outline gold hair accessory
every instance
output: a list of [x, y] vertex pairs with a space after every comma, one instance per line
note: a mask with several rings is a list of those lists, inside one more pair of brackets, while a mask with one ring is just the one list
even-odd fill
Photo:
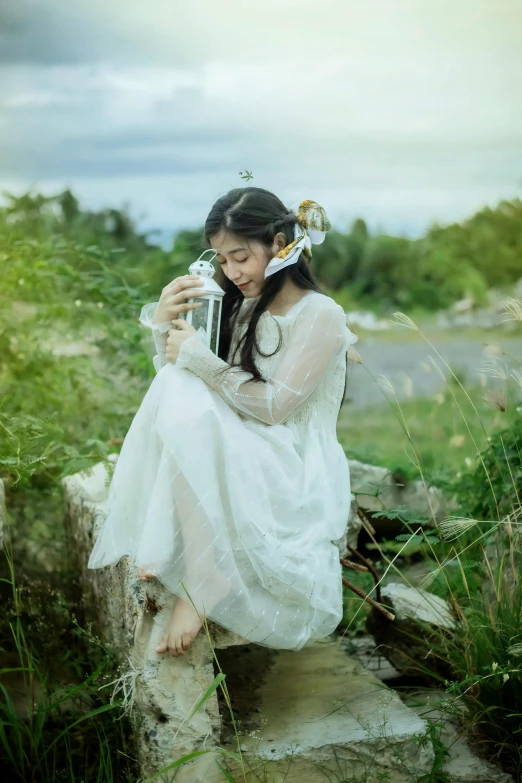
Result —
[[311, 244], [321, 244], [324, 240], [326, 232], [332, 227], [323, 207], [313, 200], [305, 200], [294, 204], [289, 209], [296, 217], [297, 222], [294, 228], [294, 240], [275, 255], [270, 261], [265, 270], [264, 276], [265, 278], [298, 261], [302, 251], [310, 260], [312, 256]]

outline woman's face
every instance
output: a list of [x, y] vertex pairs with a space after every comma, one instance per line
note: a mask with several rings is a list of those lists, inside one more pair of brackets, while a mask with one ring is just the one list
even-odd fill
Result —
[[261, 294], [265, 281], [264, 272], [271, 258], [286, 245], [286, 239], [282, 233], [276, 234], [270, 255], [263, 243], [250, 239], [246, 240], [225, 229], [221, 230], [210, 237], [210, 246], [217, 253], [216, 260], [227, 278], [237, 285], [246, 298], [254, 298]]

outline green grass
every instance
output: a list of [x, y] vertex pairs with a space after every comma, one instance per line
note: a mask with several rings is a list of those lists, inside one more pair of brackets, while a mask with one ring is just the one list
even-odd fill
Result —
[[[444, 392], [435, 399], [408, 400], [399, 403], [389, 387], [387, 403], [356, 411], [348, 406], [342, 411], [338, 425], [339, 438], [348, 456], [404, 471], [409, 478], [442, 483], [458, 504], [458, 512], [450, 516], [464, 521], [456, 524], [448, 518], [454, 529], [440, 525], [419, 549], [414, 532], [422, 521], [413, 514], [396, 515], [411, 532], [392, 541], [374, 541], [370, 554], [382, 575], [394, 569], [400, 582], [407, 552], [423, 557], [432, 577], [429, 588], [446, 599], [452, 607], [457, 621], [454, 631], [429, 640], [430, 651], [453, 673], [446, 686], [467, 708], [466, 728], [488, 757], [502, 764], [518, 783], [522, 780], [522, 689], [522, 417], [520, 411], [520, 387], [513, 376], [495, 379], [494, 387], [505, 394], [505, 402], [496, 407], [483, 402], [484, 386], [464, 384], [465, 380], [451, 375], [447, 366], [444, 371], [448, 378]], [[346, 590], [344, 623], [347, 632], [356, 633], [368, 608]], [[512, 301], [508, 311], [514, 321], [522, 322], [522, 302]], [[511, 365], [516, 370], [520, 360], [512, 357]], [[411, 334], [416, 338], [415, 324], [410, 323]], [[417, 640], [422, 643], [422, 629]], [[396, 314], [405, 323], [406, 317]]]
[[[0, 314], [0, 467], [6, 479], [11, 529], [16, 532], [15, 559], [33, 576], [71, 577], [62, 569], [63, 555], [61, 476], [87, 468], [117, 448], [154, 373], [137, 318], [141, 304], [152, 299], [147, 290], [157, 290], [176, 259], [137, 245], [134, 255], [122, 256], [118, 246], [79, 245], [72, 235], [65, 238], [42, 223], [40, 234], [23, 222], [15, 223], [4, 216], [0, 221], [0, 248], [5, 259]], [[505, 414], [483, 402], [484, 387], [460, 377], [478, 412], [453, 378], [438, 398], [397, 401], [382, 394], [382, 403], [359, 411], [347, 404], [339, 417], [338, 436], [349, 457], [403, 471], [407, 477], [428, 479], [442, 487], [460, 474], [470, 480], [460, 488], [463, 511], [472, 504], [480, 524], [454, 542], [383, 542], [370, 553], [382, 572], [423, 554], [438, 574], [430, 589], [453, 598], [462, 623], [443, 651], [455, 664], [451, 688], [469, 706], [473, 727], [488, 749], [494, 746], [519, 780], [521, 772], [520, 710], [521, 650], [520, 538], [514, 525], [509, 541], [483, 529], [488, 496], [494, 489], [505, 507], [521, 501], [517, 491], [522, 462], [516, 438], [495, 437], [502, 430], [509, 431], [520, 418], [510, 394]], [[132, 779], [132, 762], [126, 754], [126, 725], [98, 689], [111, 665], [109, 656], [75, 625], [68, 591], [27, 579], [18, 587], [9, 568], [1, 585], [13, 593], [0, 620], [0, 643], [7, 660], [0, 674], [0, 760], [13, 780], [100, 783]], [[507, 357], [516, 354], [515, 331], [496, 328], [486, 331], [471, 327], [438, 331], [433, 317], [419, 311], [417, 319], [427, 339], [448, 342], [458, 337], [505, 346]], [[54, 356], [41, 342], [41, 337], [59, 332], [66, 343], [70, 334], [91, 339], [98, 356]], [[354, 594], [346, 593], [343, 627], [354, 633], [364, 630], [366, 608]], [[357, 332], [382, 346], [422, 339], [417, 330], [397, 327], [379, 333]], [[31, 708], [24, 718], [8, 681], [14, 675], [22, 677]], [[374, 586], [368, 575], [347, 572], [348, 579], [369, 591]], [[493, 454], [482, 463], [475, 456], [487, 447], [490, 435]], [[11, 310], [12, 304], [25, 305], [25, 316]], [[229, 699], [224, 678], [214, 682]], [[246, 773], [239, 749], [240, 777]], [[176, 262], [186, 271], [185, 256]], [[158, 284], [150, 288], [152, 271]], [[173, 772], [187, 760], [177, 760]], [[272, 779], [267, 769], [261, 779]]]
[[[467, 469], [466, 458], [474, 460], [476, 451], [473, 442], [473, 437], [480, 448], [486, 448], [487, 442], [483, 426], [488, 434], [506, 425], [518, 415], [512, 406], [504, 413], [487, 406], [482, 398], [486, 389], [478, 384], [473, 387], [466, 385], [466, 389], [481, 415], [479, 422], [469, 402], [460, 395], [459, 400], [470, 429], [464, 423], [456, 402], [448, 390], [441, 392], [441, 402], [431, 398], [414, 399], [401, 402], [401, 406], [411, 437], [414, 442], [424, 468], [431, 472], [453, 474]], [[359, 409], [348, 404], [344, 405], [339, 416], [337, 430], [338, 438], [348, 457], [380, 465], [403, 469], [408, 475], [418, 478], [418, 471], [412, 470], [412, 460], [415, 460], [410, 441], [394, 408], [385, 399], [382, 404]]]
[[129, 725], [120, 715], [118, 702], [112, 703], [101, 686], [109, 679], [117, 664], [104, 645], [76, 623], [68, 601], [60, 590], [45, 583], [28, 582], [16, 583], [11, 553], [7, 548], [2, 568], [9, 575], [2, 579], [3, 611], [0, 621], [0, 648], [2, 652], [2, 666], [0, 670], [0, 766], [9, 781], [27, 783], [108, 783], [135, 780], [135, 765], [128, 753]]

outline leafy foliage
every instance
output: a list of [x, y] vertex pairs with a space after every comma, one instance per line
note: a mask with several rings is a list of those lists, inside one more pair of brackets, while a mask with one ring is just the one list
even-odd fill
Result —
[[520, 503], [522, 496], [522, 418], [519, 416], [507, 427], [494, 432], [487, 447], [480, 454], [480, 458], [471, 470], [465, 472], [455, 484], [455, 490], [472, 517], [477, 519], [496, 520], [511, 513]]
[[67, 783], [81, 779], [88, 783], [97, 781], [130, 780], [135, 779], [136, 770], [129, 756], [120, 752], [119, 748], [127, 748], [130, 732], [128, 722], [114, 719], [119, 705], [111, 702], [101, 686], [109, 680], [116, 664], [110, 652], [99, 640], [80, 629], [60, 588], [41, 582], [15, 583], [12, 562], [8, 556], [9, 579], [3, 580], [3, 586], [9, 585], [11, 593], [5, 601], [0, 623], [0, 643], [3, 653], [3, 665], [0, 669], [0, 767], [10, 781], [34, 781], [40, 783]]
[[[71, 191], [53, 197], [31, 194], [9, 198], [0, 212], [0, 262], [3, 268], [0, 295], [0, 474], [6, 481], [9, 506], [16, 524], [15, 553], [19, 561], [36, 562], [45, 546], [54, 547], [61, 534], [60, 477], [89, 467], [118, 449], [154, 372], [137, 318], [143, 302], [152, 300], [169, 280], [183, 273], [204, 248], [201, 230], [179, 231], [169, 252], [157, 247], [138, 231], [126, 210], [83, 211]], [[379, 549], [380, 566], [398, 558], [427, 558], [437, 571], [431, 589], [450, 599], [464, 621], [443, 650], [454, 662], [455, 679], [450, 687], [467, 700], [481, 735], [491, 744], [498, 743], [512, 770], [520, 768], [520, 671], [520, 539], [513, 533], [509, 539], [479, 525], [461, 538], [459, 547], [441, 540], [435, 532], [420, 532], [427, 519], [396, 508], [407, 531]], [[459, 226], [434, 227], [419, 241], [370, 232], [363, 220], [356, 220], [348, 232], [330, 231], [322, 245], [314, 247], [312, 266], [323, 288], [347, 308], [359, 305], [382, 311], [390, 307], [438, 309], [468, 294], [483, 302], [488, 286], [513, 283], [520, 275], [522, 201], [517, 200], [484, 210]], [[71, 669], [93, 703], [87, 720], [67, 722], [60, 710], [54, 675], [24, 642], [25, 630], [46, 607], [42, 604], [33, 615], [18, 601], [12, 622], [15, 644], [27, 676], [42, 695], [29, 722], [20, 720], [8, 692], [1, 691], [6, 724], [0, 742], [0, 753], [8, 753], [6, 739], [18, 755], [5, 759], [23, 780], [27, 773], [27, 758], [69, 763], [70, 779], [89, 779], [84, 769], [101, 781], [117, 774], [113, 752], [120, 740], [101, 719], [107, 706], [96, 700], [85, 679], [102, 664], [87, 643], [88, 662], [77, 646], [72, 652], [64, 643]], [[476, 464], [458, 476], [438, 475], [433, 434], [440, 440], [442, 454], [454, 426], [442, 427], [440, 409], [432, 413], [421, 407], [415, 422], [424, 441], [417, 451], [426, 476], [455, 496], [464, 512], [482, 522], [511, 512], [522, 495], [521, 418], [493, 435]], [[352, 595], [345, 602], [344, 624], [359, 632], [365, 611]], [[54, 595], [55, 616], [47, 618], [50, 631], [59, 624], [70, 630], [69, 603]], [[400, 456], [396, 432], [392, 462], [409, 478], [416, 478], [416, 461]], [[43, 779], [69, 779], [61, 767], [60, 776], [52, 767], [39, 770]], [[374, 585], [369, 574], [349, 575], [368, 592]], [[99, 765], [89, 756], [91, 747], [99, 748]], [[368, 437], [355, 439], [363, 450], [368, 448]], [[376, 418], [380, 439], [383, 435], [383, 423]], [[45, 635], [45, 623], [32, 630]], [[427, 436], [430, 416], [434, 429]], [[81, 760], [75, 748], [86, 753]], [[416, 426], [409, 429], [417, 440]]]
[[328, 232], [322, 245], [314, 246], [312, 265], [317, 276], [325, 286], [334, 291], [350, 290], [355, 301], [370, 308], [377, 302], [380, 310], [398, 306], [405, 308], [417, 307], [428, 311], [447, 307], [465, 296], [471, 296], [477, 304], [485, 304], [487, 287], [513, 284], [521, 276], [520, 261], [522, 249], [522, 200], [516, 199], [511, 202], [503, 201], [495, 208], [485, 208], [465, 222], [444, 227], [433, 226], [424, 237], [415, 240], [378, 233], [372, 236], [363, 220], [356, 220], [347, 234], [334, 231]]

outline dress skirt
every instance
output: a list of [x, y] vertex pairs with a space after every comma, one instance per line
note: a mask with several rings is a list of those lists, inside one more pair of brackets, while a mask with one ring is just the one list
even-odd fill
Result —
[[88, 567], [98, 568], [114, 564], [126, 554], [139, 566], [153, 572], [172, 593], [193, 603], [206, 617], [260, 645], [296, 650], [333, 632], [342, 618], [342, 589], [339, 550], [333, 542], [345, 533], [350, 507], [350, 479], [348, 462], [334, 430], [318, 417], [304, 423], [267, 424], [238, 414], [196, 374], [168, 362], [155, 376], [129, 429], [115, 467], [106, 507], [108, 515], [92, 551]]

